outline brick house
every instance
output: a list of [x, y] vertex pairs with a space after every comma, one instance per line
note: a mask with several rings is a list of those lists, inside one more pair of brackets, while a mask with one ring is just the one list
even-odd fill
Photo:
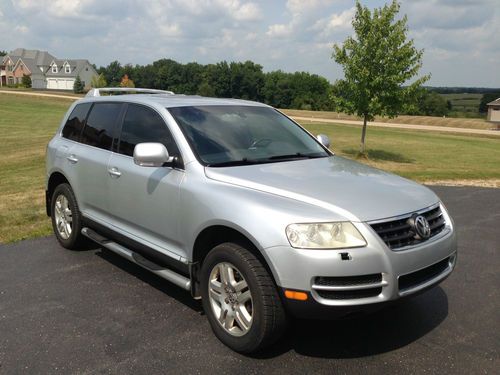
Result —
[[24, 74], [31, 77], [33, 88], [38, 89], [72, 90], [77, 76], [79, 76], [84, 83], [85, 88], [89, 90], [91, 79], [98, 74], [88, 60], [81, 59], [75, 60], [64, 60], [58, 59], [46, 51], [30, 50], [19, 48], [10, 53], [2, 59], [2, 65], [4, 68], [1, 72], [0, 87], [4, 85], [12, 85], [20, 83]]

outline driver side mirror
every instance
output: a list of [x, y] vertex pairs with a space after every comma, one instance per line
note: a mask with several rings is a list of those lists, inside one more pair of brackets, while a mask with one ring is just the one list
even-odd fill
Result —
[[133, 154], [134, 163], [140, 166], [147, 167], [161, 167], [165, 165], [174, 161], [174, 157], [170, 156], [167, 149], [163, 144], [159, 143], [140, 143], [135, 146]]
[[328, 136], [323, 134], [320, 134], [316, 136], [317, 139], [324, 147], [329, 148], [330, 146], [330, 140]]

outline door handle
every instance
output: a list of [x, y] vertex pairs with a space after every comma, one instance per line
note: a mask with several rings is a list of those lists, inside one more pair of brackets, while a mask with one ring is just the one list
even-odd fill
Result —
[[110, 169], [108, 169], [108, 173], [113, 177], [119, 177], [121, 176], [121, 172], [117, 169], [119, 168], [114, 167]]
[[78, 158], [75, 158], [77, 157], [73, 154], [72, 154], [68, 156], [67, 155], [67, 160], [71, 162], [73, 164], [77, 163], [78, 162]]

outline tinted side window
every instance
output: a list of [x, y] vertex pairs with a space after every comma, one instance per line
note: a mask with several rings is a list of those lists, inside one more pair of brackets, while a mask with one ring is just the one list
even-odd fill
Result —
[[78, 141], [82, 130], [84, 126], [85, 119], [92, 103], [84, 103], [76, 106], [71, 113], [62, 131], [62, 136], [71, 140]]
[[123, 105], [119, 103], [95, 103], [91, 110], [84, 128], [81, 141], [89, 145], [109, 150], [112, 144], [114, 132], [114, 128]]
[[119, 153], [130, 156], [132, 156], [136, 144], [144, 142], [156, 142], [163, 143], [166, 147], [170, 155], [175, 156], [179, 155], [178, 149], [167, 126], [161, 116], [154, 111], [146, 107], [139, 105], [129, 104], [122, 127], [119, 148]]

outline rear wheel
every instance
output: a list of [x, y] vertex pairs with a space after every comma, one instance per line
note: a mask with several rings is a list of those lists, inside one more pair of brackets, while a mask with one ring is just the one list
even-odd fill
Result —
[[224, 243], [213, 248], [203, 262], [201, 273], [201, 290], [203, 306], [212, 328], [217, 337], [226, 345], [238, 352], [248, 353], [257, 351], [275, 342], [284, 332], [286, 325], [286, 316], [273, 281], [268, 272], [259, 260], [248, 250], [238, 245], [231, 243]]
[[51, 214], [53, 230], [60, 244], [65, 248], [74, 250], [82, 248], [87, 243], [86, 239], [81, 233], [82, 225], [82, 221], [77, 202], [71, 187], [68, 184], [64, 183], [56, 187], [52, 196], [51, 205]]

